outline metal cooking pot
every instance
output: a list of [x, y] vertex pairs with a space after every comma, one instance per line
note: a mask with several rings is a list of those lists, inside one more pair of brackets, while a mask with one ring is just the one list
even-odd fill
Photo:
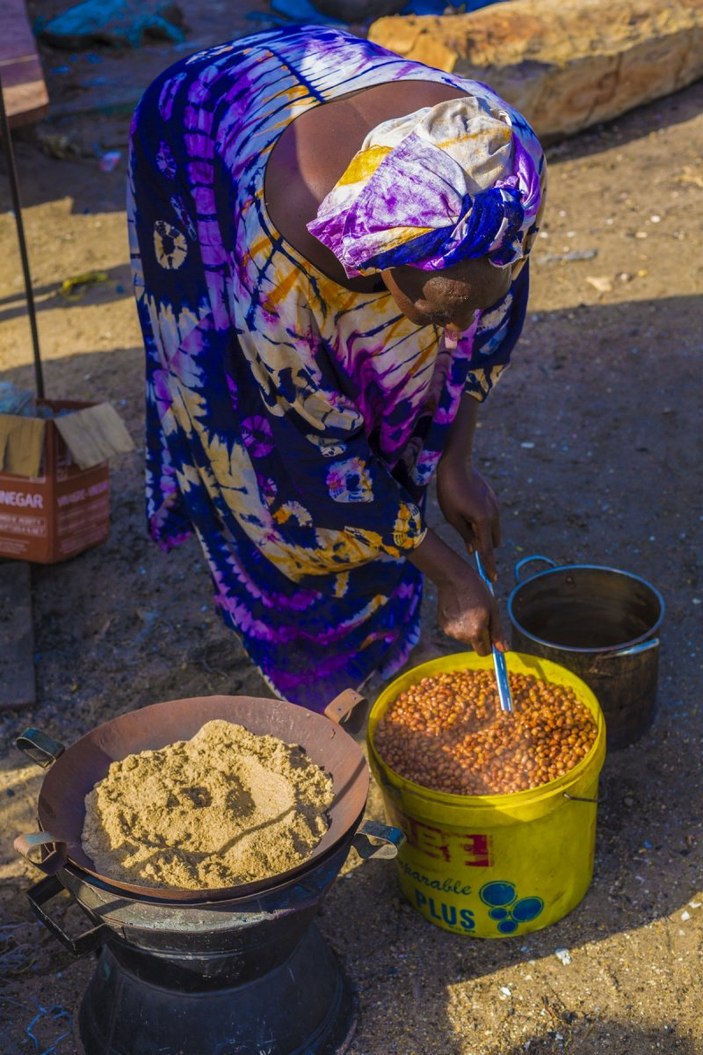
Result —
[[[27, 729], [15, 744], [48, 771], [39, 791], [38, 809], [40, 832], [18, 836], [14, 847], [50, 877], [68, 866], [88, 881], [108, 885], [133, 897], [185, 902], [243, 898], [290, 882], [332, 851], [360, 825], [368, 795], [369, 773], [361, 748], [339, 723], [349, 718], [364, 698], [348, 689], [329, 704], [323, 715], [280, 700], [242, 696], [214, 696], [167, 701], [128, 712], [94, 729], [66, 749], [36, 729]], [[192, 738], [207, 721], [221, 719], [242, 725], [256, 735], [274, 735], [285, 742], [301, 745], [312, 760], [333, 777], [334, 799], [329, 811], [330, 826], [310, 857], [296, 867], [278, 875], [235, 887], [199, 890], [144, 886], [122, 882], [97, 872], [81, 846], [85, 814], [84, 798], [97, 782], [106, 776], [110, 763], [145, 750], [157, 750], [175, 742]], [[43, 859], [35, 860], [37, 847]]]
[[[652, 585], [638, 576], [621, 570], [595, 565], [558, 565], [547, 556], [533, 555], [518, 561], [514, 568], [516, 585], [509, 597], [507, 605], [511, 626], [511, 643], [514, 650], [539, 656], [557, 662], [582, 678], [596, 694], [606, 719], [608, 749], [617, 749], [630, 745], [648, 729], [655, 716], [660, 641], [657, 636], [663, 620], [665, 608], [662, 596]], [[538, 562], [548, 567], [521, 580], [521, 575], [527, 566]]]

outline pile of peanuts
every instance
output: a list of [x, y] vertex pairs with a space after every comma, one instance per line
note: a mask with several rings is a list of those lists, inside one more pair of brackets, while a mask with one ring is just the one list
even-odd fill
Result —
[[424, 678], [395, 698], [378, 725], [372, 740], [381, 759], [399, 775], [433, 790], [462, 795], [509, 794], [542, 785], [567, 773], [587, 754], [595, 741], [597, 729], [593, 716], [569, 687], [553, 684], [528, 675], [511, 673], [509, 677], [514, 713], [501, 711], [494, 671], [490, 669], [454, 671]]

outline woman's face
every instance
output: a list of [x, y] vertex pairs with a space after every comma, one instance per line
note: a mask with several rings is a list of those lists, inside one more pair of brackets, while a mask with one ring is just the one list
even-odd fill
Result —
[[507, 293], [513, 279], [513, 269], [509, 266], [497, 268], [486, 259], [466, 261], [438, 272], [431, 272], [407, 266], [382, 271], [382, 278], [402, 314], [418, 325], [432, 325], [462, 332], [470, 326], [476, 310], [491, 307]]

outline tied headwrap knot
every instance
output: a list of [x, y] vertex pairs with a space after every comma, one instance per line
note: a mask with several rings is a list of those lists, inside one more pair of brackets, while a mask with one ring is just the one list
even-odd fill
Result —
[[454, 99], [381, 124], [371, 130], [339, 181], [324, 199], [307, 229], [336, 255], [349, 278], [407, 264], [428, 271], [440, 270], [464, 260], [486, 257], [498, 267], [521, 259], [540, 208], [544, 155], [534, 132], [522, 117], [488, 89], [474, 82], [471, 96]]

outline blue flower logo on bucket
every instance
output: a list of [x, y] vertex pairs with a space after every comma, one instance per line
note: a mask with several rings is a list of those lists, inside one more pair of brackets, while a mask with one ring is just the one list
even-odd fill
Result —
[[532, 921], [540, 915], [544, 907], [544, 902], [541, 898], [534, 896], [523, 897], [518, 899], [516, 886], [512, 883], [505, 881], [493, 881], [486, 884], [480, 889], [479, 894], [481, 901], [489, 907], [488, 917], [496, 922], [496, 929], [500, 934], [509, 935], [516, 933], [520, 924]]

